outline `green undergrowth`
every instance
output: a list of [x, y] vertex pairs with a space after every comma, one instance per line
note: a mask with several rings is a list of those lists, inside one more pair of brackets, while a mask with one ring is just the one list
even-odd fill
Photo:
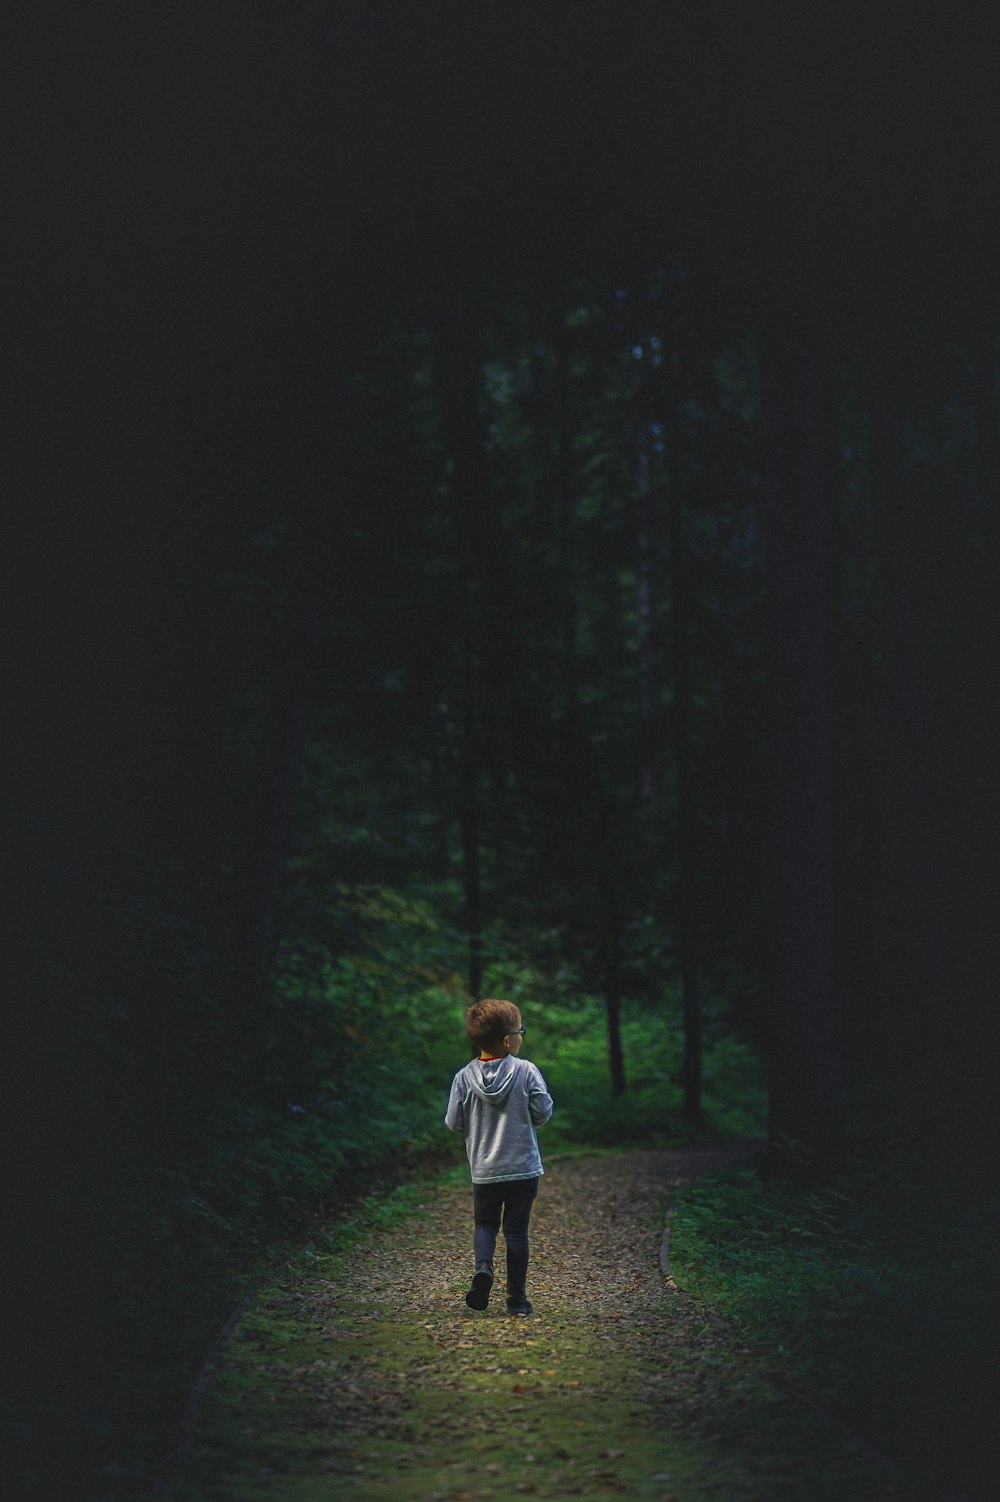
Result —
[[[393, 1213], [392, 1187], [433, 1167], [465, 1166], [462, 1142], [442, 1125], [451, 1078], [471, 1055], [463, 1025], [468, 997], [454, 963], [465, 947], [441, 918], [442, 903], [379, 885], [339, 886], [335, 909], [322, 909], [336, 930], [337, 949], [303, 941], [285, 944], [259, 1036], [212, 1077], [164, 1062], [156, 1100], [119, 1118], [112, 1109], [91, 1142], [81, 1135], [48, 1218], [27, 1236], [42, 1295], [24, 1314], [25, 1336], [37, 1353], [38, 1382], [24, 1386], [2, 1414], [19, 1498], [32, 1502], [69, 1491], [88, 1502], [130, 1502], [161, 1464], [188, 1392], [218, 1329], [250, 1290], [299, 1248], [327, 1235], [367, 1195], [365, 1215]], [[629, 1091], [616, 1099], [610, 1090], [605, 1009], [567, 964], [548, 971], [525, 962], [503, 962], [485, 976], [484, 990], [516, 1000], [528, 1026], [525, 1054], [542, 1068], [556, 1101], [555, 1115], [541, 1134], [543, 1154], [691, 1140], [680, 1110], [681, 1024], [678, 998], [668, 987], [657, 1005], [626, 999], [621, 1032]], [[730, 1034], [722, 1002], [706, 1004], [704, 1136], [760, 1132], [764, 1111], [762, 1072], [750, 1049]], [[63, 1273], [68, 1245], [79, 1270], [70, 1280]]]
[[[204, 1412], [196, 1445], [170, 1493], [172, 1502], [317, 1502], [344, 1491], [372, 1502], [442, 1502], [523, 1494], [556, 1497], [607, 1493], [670, 1502], [744, 1497], [749, 1502], [797, 1502], [806, 1492], [818, 1502], [874, 1502], [879, 1499], [931, 1502], [936, 1494], [846, 1436], [829, 1416], [784, 1395], [785, 1380], [727, 1309], [725, 1318], [706, 1302], [655, 1291], [637, 1318], [605, 1313], [596, 1321], [584, 1289], [560, 1309], [539, 1299], [532, 1321], [509, 1321], [496, 1311], [476, 1316], [463, 1309], [464, 1261], [438, 1279], [429, 1301], [401, 1297], [382, 1309], [365, 1295], [368, 1280], [388, 1280], [436, 1204], [469, 1187], [460, 1167], [372, 1196], [349, 1218], [270, 1276], [231, 1342]], [[613, 1160], [616, 1150], [591, 1149], [590, 1155]]]
[[[403, 1144], [385, 1128], [366, 1131], [362, 1121], [346, 1144], [333, 1138], [315, 1116], [215, 1092], [185, 1103], [205, 1133], [200, 1150], [168, 1158], [140, 1141], [106, 1170], [95, 1164], [88, 1179], [89, 1221], [74, 1214], [76, 1266], [66, 1274], [64, 1245], [36, 1248], [44, 1304], [33, 1313], [24, 1338], [32, 1365], [0, 1409], [9, 1478], [17, 1502], [41, 1502], [55, 1495], [70, 1502], [127, 1502], [146, 1497], [154, 1475], [176, 1443], [177, 1422], [205, 1355], [226, 1319], [251, 1290], [332, 1224], [359, 1235], [383, 1213], [393, 1216], [394, 1195], [417, 1191], [400, 1179], [453, 1159], [450, 1145], [428, 1140]], [[349, 1215], [368, 1190], [371, 1194], [356, 1223]]]
[[824, 1406], [859, 1439], [946, 1489], [977, 1497], [994, 1494], [996, 1457], [988, 1454], [998, 1357], [998, 1199], [967, 1183], [944, 1187], [922, 1180], [915, 1166], [875, 1167], [855, 1160], [838, 1178], [806, 1189], [744, 1169], [699, 1180], [684, 1190], [672, 1216], [671, 1261], [677, 1284], [720, 1314], [777, 1388]]
[[[245, 1502], [327, 1502], [333, 1488], [346, 1486], [369, 1502], [412, 1502], [412, 1498], [482, 1498], [527, 1494], [563, 1496], [582, 1490], [567, 1478], [587, 1478], [593, 1490], [661, 1500], [698, 1473], [701, 1461], [695, 1448], [651, 1432], [640, 1411], [607, 1403], [607, 1387], [593, 1391], [593, 1353], [582, 1334], [562, 1328], [551, 1337], [539, 1326], [504, 1329], [504, 1340], [460, 1366], [461, 1384], [447, 1391], [422, 1388], [418, 1379], [420, 1361], [431, 1339], [416, 1320], [365, 1327], [364, 1358], [358, 1359], [355, 1339], [307, 1331], [272, 1301], [246, 1320], [216, 1393], [197, 1455], [172, 1492], [174, 1502], [238, 1499]], [[625, 1357], [603, 1354], [602, 1381], [625, 1388], [631, 1373]], [[364, 1381], [378, 1411], [373, 1425], [370, 1397], [353, 1412], [343, 1390], [353, 1379]], [[339, 1385], [335, 1422], [324, 1421], [324, 1375], [333, 1372]]]
[[612, 1093], [608, 1061], [606, 1008], [600, 997], [573, 989], [569, 975], [548, 976], [529, 965], [508, 963], [488, 972], [484, 983], [491, 994], [504, 996], [520, 1006], [527, 1030], [522, 1053], [539, 1065], [557, 1103], [545, 1140], [553, 1148], [583, 1142], [602, 1144], [663, 1146], [682, 1141], [762, 1134], [766, 1124], [767, 1094], [763, 1066], [752, 1048], [732, 1031], [722, 1000], [705, 1003], [703, 1067], [703, 1125], [695, 1131], [682, 1117], [683, 1025], [679, 989], [667, 985], [656, 1004], [627, 998], [623, 1004], [620, 1031], [627, 1091], [618, 1097]]
[[[740, 1462], [722, 1463], [695, 1440], [651, 1426], [636, 1373], [636, 1351], [625, 1341], [612, 1339], [585, 1300], [562, 1313], [540, 1307], [532, 1321], [506, 1319], [498, 1309], [476, 1315], [464, 1308], [465, 1262], [439, 1276], [430, 1300], [401, 1299], [377, 1313], [365, 1285], [385, 1270], [371, 1256], [373, 1242], [383, 1248], [390, 1270], [424, 1225], [432, 1204], [468, 1190], [468, 1170], [461, 1165], [369, 1196], [353, 1213], [272, 1274], [236, 1330], [208, 1399], [194, 1449], [170, 1489], [171, 1502], [320, 1502], [346, 1491], [372, 1502], [618, 1493], [659, 1502], [716, 1495], [714, 1481], [745, 1482]], [[601, 1149], [579, 1147], [568, 1154], [607, 1156]]]

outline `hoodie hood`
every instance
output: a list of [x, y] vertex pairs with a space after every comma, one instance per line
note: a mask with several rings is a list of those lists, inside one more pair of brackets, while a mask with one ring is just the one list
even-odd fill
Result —
[[501, 1105], [506, 1099], [512, 1087], [516, 1071], [516, 1060], [511, 1054], [502, 1059], [485, 1063], [479, 1060], [471, 1061], [466, 1070], [468, 1082], [473, 1092], [483, 1100], [493, 1105]]

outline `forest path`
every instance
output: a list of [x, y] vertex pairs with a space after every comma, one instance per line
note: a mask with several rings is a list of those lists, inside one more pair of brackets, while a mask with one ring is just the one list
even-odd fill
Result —
[[528, 1291], [536, 1312], [528, 1318], [506, 1316], [500, 1242], [497, 1277], [488, 1311], [472, 1312], [463, 1301], [471, 1270], [471, 1194], [452, 1178], [429, 1184], [411, 1218], [369, 1234], [348, 1253], [297, 1264], [258, 1297], [229, 1342], [185, 1465], [170, 1494], [180, 1502], [333, 1502], [342, 1495], [369, 1502], [457, 1502], [522, 1494], [549, 1498], [609, 1494], [668, 1502], [768, 1499], [914, 1499], [913, 1487], [899, 1488], [889, 1467], [831, 1422], [778, 1390], [712, 1311], [676, 1287], [660, 1265], [668, 1200], [685, 1181], [748, 1153], [746, 1146], [634, 1152], [555, 1160], [548, 1166], [533, 1213]]

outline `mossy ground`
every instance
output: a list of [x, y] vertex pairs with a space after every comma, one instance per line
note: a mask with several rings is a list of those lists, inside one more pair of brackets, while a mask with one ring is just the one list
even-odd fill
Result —
[[527, 1319], [506, 1316], [501, 1277], [488, 1310], [476, 1314], [463, 1303], [470, 1270], [471, 1206], [467, 1185], [454, 1173], [415, 1187], [326, 1254], [307, 1253], [262, 1292], [232, 1338], [171, 1497], [180, 1502], [322, 1502], [347, 1493], [366, 1502], [438, 1502], [525, 1494], [550, 1498], [610, 1494], [669, 1502], [731, 1497], [756, 1502], [808, 1497], [819, 1502], [914, 1498], [924, 1493], [829, 1419], [778, 1391], [719, 1317], [675, 1288], [659, 1263], [666, 1204], [679, 1182], [719, 1160], [717, 1149], [613, 1154], [554, 1162], [545, 1176], [533, 1216], [529, 1293], [537, 1312]]

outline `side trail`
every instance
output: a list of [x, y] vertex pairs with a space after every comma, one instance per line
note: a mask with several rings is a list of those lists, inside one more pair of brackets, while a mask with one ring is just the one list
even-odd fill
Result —
[[911, 1502], [922, 1493], [823, 1414], [809, 1410], [754, 1364], [717, 1315], [675, 1285], [666, 1258], [667, 1209], [674, 1193], [694, 1177], [751, 1155], [756, 1143], [549, 1160], [533, 1213], [528, 1291], [536, 1312], [526, 1319], [506, 1315], [501, 1239], [491, 1305], [479, 1314], [463, 1301], [473, 1266], [471, 1192], [432, 1182], [413, 1218], [372, 1234], [347, 1254], [296, 1265], [257, 1297], [229, 1340], [169, 1495], [173, 1502], [330, 1502], [346, 1494], [363, 1502], [455, 1502], [523, 1494], [549, 1498], [609, 1494], [682, 1502], [708, 1498], [768, 1502]]

